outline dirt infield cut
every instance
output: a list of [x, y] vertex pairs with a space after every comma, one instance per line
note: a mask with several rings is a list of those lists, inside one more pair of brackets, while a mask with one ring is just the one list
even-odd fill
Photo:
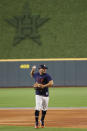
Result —
[[[47, 113], [47, 115], [45, 121], [45, 126], [48, 127], [63, 127], [78, 128], [87, 128], [87, 109], [55, 109], [53, 110], [49, 109]], [[30, 109], [0, 109], [0, 125], [9, 125], [13, 126], [11, 125], [22, 126], [34, 126], [34, 110]]]

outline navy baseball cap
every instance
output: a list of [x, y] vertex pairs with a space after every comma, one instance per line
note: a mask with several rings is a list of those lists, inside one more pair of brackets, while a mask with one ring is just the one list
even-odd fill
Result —
[[49, 68], [45, 65], [43, 64], [38, 66], [40, 67], [37, 69], [47, 69]]

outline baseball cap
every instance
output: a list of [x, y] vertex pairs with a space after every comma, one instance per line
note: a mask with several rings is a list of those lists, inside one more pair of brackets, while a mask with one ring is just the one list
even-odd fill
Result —
[[40, 67], [37, 69], [47, 69], [49, 68], [45, 65], [43, 64], [38, 66]]

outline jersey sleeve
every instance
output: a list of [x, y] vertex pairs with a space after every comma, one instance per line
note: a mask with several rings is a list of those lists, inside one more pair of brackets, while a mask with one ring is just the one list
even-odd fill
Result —
[[49, 75], [47, 75], [47, 78], [48, 82], [52, 80], [53, 80], [51, 76]]
[[34, 73], [33, 76], [34, 80], [36, 77], [37, 73]]

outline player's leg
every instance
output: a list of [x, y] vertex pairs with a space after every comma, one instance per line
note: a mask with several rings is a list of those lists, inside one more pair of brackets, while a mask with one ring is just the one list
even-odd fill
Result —
[[41, 96], [37, 95], [35, 97], [36, 102], [35, 113], [35, 128], [38, 128], [39, 124], [38, 120], [39, 118], [39, 113], [42, 105], [42, 101]]
[[41, 127], [44, 128], [44, 121], [48, 107], [49, 97], [43, 97], [42, 100], [42, 112], [41, 123]]
[[39, 128], [38, 125], [39, 112], [38, 110], [35, 110], [35, 128]]

